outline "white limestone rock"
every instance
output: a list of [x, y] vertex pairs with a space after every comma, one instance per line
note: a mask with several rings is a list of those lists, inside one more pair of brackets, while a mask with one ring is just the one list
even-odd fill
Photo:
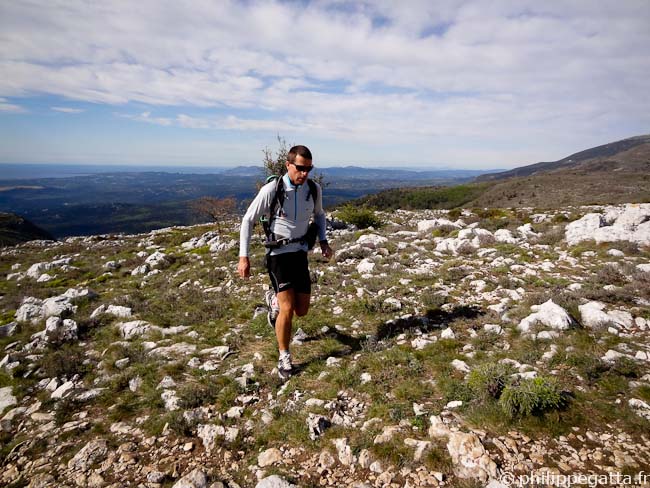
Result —
[[296, 485], [292, 484], [284, 479], [277, 475], [272, 475], [262, 479], [255, 485], [255, 488], [298, 488]]
[[68, 463], [68, 469], [73, 470], [78, 470], [82, 472], [88, 471], [93, 465], [102, 461], [105, 459], [108, 453], [108, 444], [106, 440], [102, 439], [98, 439], [88, 442]]
[[143, 320], [134, 320], [136, 321], [122, 322], [118, 323], [117, 326], [121, 334], [124, 339], [128, 340], [145, 335], [152, 329], [152, 325], [150, 323]]
[[512, 244], [516, 244], [519, 240], [513, 236], [510, 230], [506, 229], [499, 229], [494, 232], [494, 237], [497, 242]]
[[375, 263], [367, 259], [363, 259], [358, 265], [357, 268], [357, 272], [360, 274], [365, 274], [369, 273], [373, 271], [375, 267]]
[[145, 264], [149, 265], [150, 269], [164, 269], [170, 266], [171, 262], [167, 255], [159, 251], [156, 251], [145, 259]]
[[569, 245], [574, 245], [584, 240], [594, 239], [597, 243], [605, 242], [626, 241], [634, 242], [644, 245], [650, 245], [650, 204], [627, 204], [622, 209], [610, 208], [604, 216], [596, 213], [588, 213], [580, 219], [567, 225], [565, 229], [565, 237]]
[[366, 234], [361, 236], [357, 239], [356, 243], [362, 246], [367, 247], [374, 249], [387, 242], [388, 242], [388, 238], [375, 234]]
[[16, 321], [21, 322], [28, 322], [35, 324], [42, 320], [44, 318], [43, 313], [43, 301], [34, 297], [27, 297], [22, 300], [21, 305], [16, 312], [15, 317]]
[[439, 219], [423, 220], [418, 222], [417, 227], [419, 232], [429, 232], [437, 228], [442, 227], [447, 227], [451, 228], [460, 229], [461, 225], [444, 218], [437, 218]]
[[516, 328], [524, 333], [529, 333], [531, 328], [535, 325], [540, 324], [555, 330], [566, 330], [575, 323], [567, 312], [561, 307], [550, 300], [540, 305], [531, 306], [533, 313], [523, 319]]
[[128, 319], [132, 317], [132, 309], [129, 307], [114, 305], [102, 305], [95, 309], [91, 315], [91, 318], [94, 318], [100, 315], [104, 314], [108, 315], [112, 315], [119, 318]]
[[639, 415], [650, 421], [650, 404], [642, 400], [633, 398], [628, 400], [629, 406]]
[[582, 324], [586, 327], [593, 328], [601, 328], [613, 326], [626, 329], [630, 329], [634, 323], [632, 315], [628, 312], [619, 310], [607, 312], [604, 311], [606, 304], [596, 301], [591, 301], [578, 307], [581, 315]]
[[13, 396], [12, 391], [12, 387], [10, 386], [0, 388], [0, 413], [2, 413], [6, 408], [17, 404], [17, 400], [15, 396]]
[[342, 465], [347, 466], [351, 466], [356, 463], [357, 459], [354, 455], [350, 446], [349, 446], [347, 438], [339, 438], [331, 440], [336, 448], [338, 456], [339, 461]]
[[15, 321], [4, 325], [0, 326], [0, 338], [14, 336], [17, 331], [18, 327], [18, 323]]
[[309, 413], [307, 420], [307, 425], [309, 433], [310, 438], [315, 441], [331, 426], [331, 422], [327, 417], [320, 415]]
[[76, 341], [78, 337], [78, 327], [76, 321], [69, 319], [62, 319], [59, 317], [49, 317], [46, 322], [45, 335], [49, 343], [61, 343], [65, 342]]
[[175, 483], [171, 488], [208, 488], [208, 479], [206, 474], [203, 470], [199, 468], [194, 468], [191, 472], [184, 476]]
[[150, 268], [148, 264], [144, 264], [137, 267], [131, 271], [131, 276], [133, 276], [146, 275], [150, 270]]
[[278, 464], [282, 462], [282, 453], [279, 449], [275, 448], [270, 448], [261, 452], [258, 456], [258, 466], [263, 467], [270, 466], [274, 464]]
[[62, 295], [45, 299], [43, 302], [43, 314], [44, 318], [55, 316], [62, 317], [68, 317], [76, 313], [77, 307], [73, 305], [71, 298]]
[[456, 337], [455, 333], [454, 332], [451, 328], [445, 328], [441, 333], [440, 338], [443, 339], [455, 339]]
[[161, 396], [162, 401], [163, 399], [165, 409], [168, 411], [174, 411], [180, 409], [180, 403], [181, 399], [178, 396], [176, 391], [172, 390], [164, 390]]
[[402, 304], [398, 299], [391, 297], [386, 299], [385, 299], [382, 304], [382, 309], [385, 311], [391, 311], [395, 312], [401, 310], [402, 308]]
[[528, 223], [521, 226], [516, 229], [518, 234], [523, 238], [526, 239], [537, 237], [540, 235], [532, 230], [532, 224]]
[[489, 454], [481, 443], [477, 435], [472, 433], [452, 432], [449, 435], [449, 440], [447, 444], [447, 448], [453, 463], [454, 471], [459, 478], [470, 478], [477, 479], [484, 483], [489, 479], [497, 477], [497, 467], [494, 461], [490, 458]]

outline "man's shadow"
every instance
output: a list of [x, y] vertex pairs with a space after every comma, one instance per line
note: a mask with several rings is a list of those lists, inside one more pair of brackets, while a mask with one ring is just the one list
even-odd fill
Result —
[[417, 330], [425, 333], [437, 329], [443, 329], [457, 319], [471, 319], [486, 314], [483, 310], [476, 306], [462, 305], [447, 311], [438, 308], [429, 310], [424, 314], [403, 319], [391, 320], [378, 324], [375, 333], [364, 337], [356, 337], [337, 329], [333, 329], [309, 336], [300, 342], [305, 343], [317, 341], [328, 338], [332, 338], [344, 345], [343, 349], [330, 353], [317, 355], [304, 362], [293, 365], [297, 373], [302, 372], [314, 363], [325, 361], [330, 357], [345, 357], [365, 349], [374, 352], [390, 347], [389, 340], [401, 334]]

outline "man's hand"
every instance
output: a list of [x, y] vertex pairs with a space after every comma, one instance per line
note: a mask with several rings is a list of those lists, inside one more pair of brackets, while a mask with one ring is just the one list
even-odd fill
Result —
[[334, 252], [326, 241], [322, 241], [324, 242], [320, 242], [321, 251], [323, 256], [328, 260], [333, 256]]
[[249, 278], [250, 276], [250, 262], [248, 257], [244, 256], [240, 256], [239, 258], [238, 267], [238, 271], [239, 275], [243, 278]]

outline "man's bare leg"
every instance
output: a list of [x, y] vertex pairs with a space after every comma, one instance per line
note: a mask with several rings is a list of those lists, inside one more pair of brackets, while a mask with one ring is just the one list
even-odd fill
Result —
[[275, 323], [275, 329], [278, 342], [278, 347], [280, 355], [278, 369], [281, 378], [286, 379], [291, 375], [291, 359], [289, 349], [291, 340], [292, 324], [293, 315], [304, 316], [309, 311], [310, 294], [297, 293], [292, 289], [277, 293], [278, 303], [280, 310]]

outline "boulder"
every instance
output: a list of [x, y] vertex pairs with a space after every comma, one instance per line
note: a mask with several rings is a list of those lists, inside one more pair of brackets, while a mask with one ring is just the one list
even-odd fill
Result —
[[12, 391], [12, 387], [9, 386], [0, 388], [0, 413], [6, 408], [17, 404], [17, 399], [13, 396]]
[[74, 341], [78, 339], [78, 327], [76, 321], [69, 319], [62, 319], [59, 317], [53, 316], [55, 317], [49, 317], [46, 322], [45, 335], [48, 341], [55, 344], [60, 343]]
[[494, 237], [497, 242], [513, 244], [516, 244], [518, 241], [512, 234], [508, 229], [499, 229], [494, 233]]
[[550, 299], [542, 304], [531, 307], [533, 313], [523, 319], [519, 324], [517, 328], [524, 333], [529, 333], [531, 327], [538, 324], [557, 330], [567, 330], [574, 322], [568, 313], [561, 307]]
[[121, 334], [124, 339], [129, 340], [144, 335], [150, 331], [152, 327], [151, 323], [141, 320], [135, 320], [137, 321], [124, 322], [118, 323], [117, 326]]
[[359, 264], [357, 268], [358, 273], [363, 274], [369, 273], [372, 272], [375, 267], [375, 263], [367, 259], [363, 259]]
[[102, 439], [89, 441], [68, 463], [68, 468], [71, 470], [78, 470], [82, 472], [86, 472], [95, 464], [104, 460], [108, 453], [108, 444], [106, 440]]
[[428, 232], [440, 227], [443, 227], [459, 229], [462, 227], [460, 225], [447, 219], [443, 218], [434, 219], [419, 221], [417, 225], [418, 232]]
[[282, 462], [282, 453], [279, 449], [275, 448], [270, 448], [258, 454], [258, 465], [261, 467], [265, 467], [280, 463]]
[[631, 314], [625, 311], [618, 311], [604, 312], [606, 306], [603, 302], [591, 301], [578, 307], [581, 315], [582, 324], [586, 327], [593, 328], [602, 328], [612, 326], [621, 327], [627, 329], [631, 328], [633, 321]]
[[288, 482], [284, 479], [277, 475], [273, 475], [262, 479], [255, 485], [255, 488], [297, 488], [297, 486]]
[[55, 316], [60, 317], [68, 317], [76, 313], [77, 307], [73, 305], [71, 298], [62, 295], [45, 299], [43, 303], [43, 316], [46, 318]]
[[565, 237], [569, 245], [574, 245], [584, 240], [592, 239], [599, 243], [604, 242], [627, 241], [636, 242], [643, 245], [650, 245], [650, 204], [627, 204], [622, 209], [611, 208], [603, 215], [595, 213], [588, 213], [580, 219], [567, 225], [565, 229]]
[[596, 213], [588, 213], [581, 218], [568, 224], [565, 228], [565, 239], [569, 245], [574, 245], [584, 240], [593, 239], [593, 236], [596, 230], [600, 228], [603, 223], [603, 219], [601, 215]]
[[169, 267], [171, 263], [170, 259], [163, 253], [159, 251], [155, 251], [155, 252], [145, 259], [145, 264], [149, 265], [152, 269], [163, 269]]
[[310, 413], [307, 419], [307, 424], [310, 438], [313, 440], [317, 440], [325, 431], [325, 430], [331, 426], [331, 422], [328, 418], [321, 415]]
[[35, 324], [43, 319], [43, 301], [34, 297], [25, 297], [23, 300], [15, 315], [16, 321], [21, 322], [28, 322]]
[[477, 479], [484, 483], [489, 479], [497, 477], [497, 467], [495, 463], [490, 457], [476, 434], [471, 433], [451, 432], [448, 439], [447, 448], [454, 466], [454, 471], [457, 476], [461, 478], [470, 478]]
[[184, 476], [175, 483], [172, 488], [207, 488], [208, 484], [208, 479], [206, 474], [201, 468], [196, 468]]
[[388, 240], [387, 238], [376, 234], [366, 234], [359, 237], [356, 242], [361, 246], [368, 247], [374, 249], [379, 246], [386, 243]]
[[4, 325], [0, 326], [0, 338], [13, 336], [16, 332], [17, 331], [18, 323], [14, 321]]

